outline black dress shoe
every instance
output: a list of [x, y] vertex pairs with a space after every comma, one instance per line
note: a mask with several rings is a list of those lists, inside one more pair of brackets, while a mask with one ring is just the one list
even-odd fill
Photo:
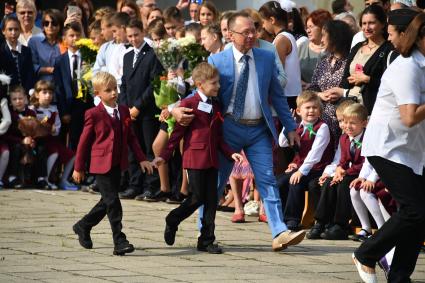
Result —
[[16, 189], [20, 189], [23, 188], [23, 184], [22, 183], [19, 179], [20, 178], [17, 178], [13, 179], [13, 180], [9, 182], [7, 186], [10, 188]]
[[135, 249], [133, 245], [131, 244], [126, 240], [122, 242], [116, 245], [115, 245], [113, 253], [114, 255], [118, 255], [121, 256], [125, 254], [126, 253], [132, 253]]
[[121, 199], [133, 199], [137, 196], [137, 192], [133, 189], [128, 189], [124, 191], [119, 193], [120, 200]]
[[360, 230], [364, 232], [361, 234], [354, 234], [351, 238], [353, 241], [362, 242], [364, 241], [372, 235], [369, 231], [362, 229]]
[[149, 197], [149, 196], [144, 199], [145, 201], [150, 202], [166, 201], [170, 196], [171, 198], [171, 192], [167, 192], [159, 191], [159, 192], [154, 195], [155, 196]]
[[90, 235], [90, 231], [88, 230], [83, 229], [77, 222], [73, 227], [73, 229], [74, 233], [78, 235], [78, 239], [81, 246], [87, 249], [92, 249], [93, 245]]
[[188, 196], [179, 192], [178, 195], [171, 195], [166, 201], [167, 203], [172, 204], [181, 204]]
[[178, 227], [174, 227], [170, 225], [166, 224], [165, 230], [164, 233], [164, 239], [166, 243], [166, 244], [171, 246], [174, 244], [175, 240], [176, 231], [178, 230]]
[[348, 233], [346, 229], [337, 224], [336, 224], [330, 228], [323, 233], [322, 233], [324, 237], [323, 238], [327, 240], [347, 240], [348, 238]]
[[150, 191], [147, 191], [143, 192], [143, 193], [136, 196], [135, 199], [135, 200], [142, 201], [146, 200], [147, 199], [151, 199], [153, 196], [151, 192]]
[[288, 221], [287, 224], [287, 228], [292, 231], [297, 232], [301, 230], [301, 228], [298, 222], [294, 221]]
[[309, 239], [321, 239], [321, 235], [325, 228], [323, 227], [325, 226], [319, 223], [316, 223], [306, 235], [306, 238]]
[[45, 190], [49, 189], [49, 185], [47, 181], [44, 179], [37, 181], [36, 187], [40, 189], [45, 189]]
[[222, 254], [223, 252], [223, 250], [216, 244], [215, 244], [212, 243], [207, 246], [197, 246], [197, 250], [200, 251], [207, 252], [211, 254]]

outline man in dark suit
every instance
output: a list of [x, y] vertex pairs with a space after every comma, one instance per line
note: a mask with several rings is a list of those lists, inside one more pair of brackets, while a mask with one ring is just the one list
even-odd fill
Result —
[[128, 146], [131, 148], [143, 172], [147, 171], [150, 175], [153, 170], [151, 164], [146, 159], [132, 130], [130, 114], [127, 108], [116, 103], [118, 95], [116, 81], [111, 74], [104, 72], [98, 72], [92, 81], [95, 93], [102, 100], [97, 107], [91, 109], [86, 112], [84, 128], [77, 151], [73, 176], [74, 180], [79, 183], [84, 179], [85, 164], [88, 159], [89, 149], [91, 152], [90, 173], [95, 174], [101, 197], [100, 201], [95, 205], [89, 213], [73, 226], [73, 230], [79, 237], [79, 242], [84, 248], [91, 249], [93, 244], [90, 237], [90, 230], [96, 225], [107, 215], [112, 229], [114, 245], [114, 255], [122, 255], [134, 251], [133, 245], [129, 244], [125, 234], [121, 232], [122, 228], [122, 209], [118, 193], [120, 183], [121, 171], [128, 168]]
[[84, 112], [93, 106], [93, 99], [89, 94], [81, 89], [81, 85], [78, 81], [81, 76], [81, 67], [82, 59], [81, 54], [75, 43], [80, 39], [82, 31], [78, 23], [73, 22], [68, 24], [64, 28], [64, 40], [68, 47], [68, 51], [61, 55], [57, 60], [54, 67], [54, 79], [56, 86], [56, 98], [60, 115], [64, 126], [69, 128], [69, 145], [71, 149], [76, 149], [83, 129], [84, 121]]
[[[153, 142], [159, 130], [159, 120], [154, 116], [160, 113], [160, 110], [156, 107], [151, 83], [154, 78], [164, 71], [152, 48], [144, 42], [143, 22], [136, 20], [131, 20], [126, 29], [128, 39], [134, 50], [127, 53], [124, 57], [122, 82], [119, 103], [127, 106], [130, 110], [131, 117], [135, 123], [133, 123], [133, 128], [142, 148], [150, 161], [155, 157], [152, 148]], [[119, 195], [123, 198], [135, 198], [141, 200], [154, 200], [155, 195], [159, 189], [159, 177], [157, 172], [150, 176], [143, 176], [134, 159], [134, 155], [131, 153], [129, 173], [130, 177], [128, 189]], [[144, 191], [142, 194], [142, 182]]]

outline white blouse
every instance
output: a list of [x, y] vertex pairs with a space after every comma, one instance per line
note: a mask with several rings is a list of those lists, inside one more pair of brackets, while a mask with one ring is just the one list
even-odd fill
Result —
[[416, 49], [410, 57], [406, 58], [399, 56], [388, 68], [381, 78], [381, 84], [378, 92], [377, 97], [363, 141], [362, 152], [362, 156], [378, 156], [409, 167], [418, 175], [422, 175], [425, 164], [425, 120], [412, 127], [408, 128], [402, 123], [399, 110], [399, 105], [412, 104], [420, 105], [425, 103], [425, 56]]

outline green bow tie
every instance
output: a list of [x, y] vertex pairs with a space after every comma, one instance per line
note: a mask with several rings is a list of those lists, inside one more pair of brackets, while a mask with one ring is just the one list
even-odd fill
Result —
[[317, 135], [317, 133], [313, 130], [313, 126], [312, 124], [309, 124], [305, 125], [306, 128], [309, 132], [309, 138], [311, 139], [313, 135]]
[[362, 146], [362, 143], [359, 141], [355, 141], [357, 140], [353, 139], [355, 145], [359, 150]]

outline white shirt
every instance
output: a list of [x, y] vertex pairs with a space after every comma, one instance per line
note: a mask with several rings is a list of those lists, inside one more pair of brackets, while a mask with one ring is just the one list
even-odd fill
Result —
[[114, 106], [116, 107], [111, 107], [106, 105], [103, 103], [102, 103], [106, 110], [109, 115], [113, 118], [114, 118], [114, 111], [117, 110], [117, 114], [118, 118], [120, 118], [120, 114], [119, 112], [118, 105]]
[[285, 72], [287, 76], [287, 81], [286, 85], [284, 89], [284, 95], [287, 97], [292, 97], [297, 96], [301, 93], [302, 89], [301, 82], [301, 77], [300, 64], [298, 56], [298, 51], [295, 39], [290, 33], [286, 32], [280, 32], [273, 42], [276, 46], [276, 40], [279, 35], [287, 38], [291, 43], [291, 52], [286, 58], [284, 63], [282, 62], [283, 67]]
[[[262, 113], [260, 103], [260, 94], [258, 84], [258, 80], [253, 53], [251, 48], [246, 54], [250, 57], [248, 62], [249, 66], [249, 76], [247, 89], [246, 94], [244, 107], [244, 111], [243, 115], [241, 119], [259, 119], [262, 117]], [[244, 54], [242, 53], [233, 46], [232, 48], [233, 50], [235, 71], [233, 93], [228, 107], [225, 113], [232, 113], [236, 94], [236, 90], [238, 81], [240, 76], [241, 70], [243, 63], [241, 59]]]
[[[312, 146], [310, 150], [299, 169], [298, 169], [304, 176], [308, 175], [308, 174], [313, 166], [320, 161], [330, 141], [330, 134], [329, 127], [324, 122], [318, 129]], [[305, 123], [303, 120], [300, 125], [304, 125], [304, 130], [301, 137], [305, 134], [309, 134], [309, 132], [306, 125], [311, 123]]]
[[73, 64], [74, 60], [73, 55], [77, 55], [78, 65], [77, 74], [78, 78], [76, 79], [80, 79], [81, 73], [81, 54], [79, 50], [75, 53], [72, 53], [69, 49], [67, 52], [68, 53], [71, 77], [73, 76]]
[[109, 41], [103, 44], [102, 44], [96, 57], [96, 60], [94, 65], [92, 69], [93, 76], [100, 71], [108, 71], [108, 66], [110, 63], [113, 57], [112, 58], [113, 51], [118, 44], [117, 44], [113, 41]]
[[125, 43], [119, 43], [113, 50], [111, 56], [110, 62], [107, 66], [107, 68], [108, 72], [114, 76], [117, 81], [117, 86], [119, 91], [120, 89], [121, 84], [121, 80], [123, 73], [123, 61], [124, 55], [132, 50], [132, 48], [127, 48]]
[[13, 49], [12, 47], [6, 39], [6, 41], [7, 45], [10, 51], [12, 51], [13, 50], [19, 52], [17, 53], [21, 53], [22, 49], [22, 45], [18, 40], [17, 44], [16, 49]]
[[197, 91], [197, 92], [201, 98], [202, 102], [206, 102], [208, 99], [208, 98], [205, 94], [198, 90]]
[[399, 105], [412, 104], [420, 105], [425, 103], [425, 56], [417, 50], [414, 50], [411, 57], [406, 58], [399, 56], [386, 70], [381, 79], [381, 84], [377, 96], [373, 111], [370, 118], [363, 141], [363, 146], [362, 155], [367, 157], [370, 156], [378, 156], [409, 167], [418, 175], [422, 175], [425, 164], [425, 121], [422, 121], [416, 125], [410, 128], [406, 127], [401, 121], [399, 109]]
[[327, 174], [327, 175], [332, 177], [335, 175], [336, 169], [340, 161], [341, 155], [341, 147], [339, 143], [333, 159], [332, 163], [327, 166], [326, 167], [323, 173], [323, 174]]
[[361, 170], [359, 174], [359, 178], [361, 178], [366, 179], [366, 180], [371, 182], [376, 183], [379, 178], [378, 174], [377, 173], [373, 167], [368, 161], [366, 157]]
[[36, 26], [34, 25], [31, 32], [32, 34], [27, 38], [25, 38], [22, 32], [20, 34], [18, 38], [18, 42], [25, 46], [28, 46], [28, 43], [31, 37], [38, 34], [42, 33], [42, 30]]
[[37, 120], [41, 121], [47, 118], [48, 120], [54, 114], [52, 113], [56, 113], [54, 124], [53, 123], [55, 132], [52, 132], [52, 136], [58, 136], [61, 128], [61, 124], [60, 117], [58, 111], [57, 106], [53, 105], [49, 105], [47, 108], [41, 107], [35, 108], [32, 106], [28, 107], [36, 112], [36, 114]]

